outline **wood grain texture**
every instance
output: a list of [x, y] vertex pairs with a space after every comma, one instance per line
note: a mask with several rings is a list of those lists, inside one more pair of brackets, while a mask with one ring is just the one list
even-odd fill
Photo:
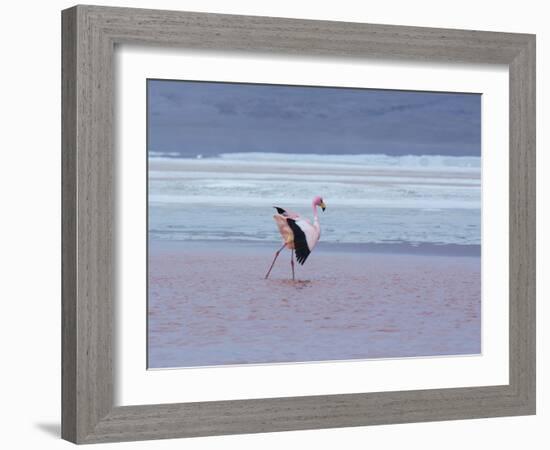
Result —
[[77, 265], [76, 250], [76, 211], [77, 207], [76, 198], [76, 92], [76, 35], [75, 31], [76, 17], [76, 10], [72, 9], [62, 15], [62, 34], [64, 38], [62, 44], [62, 221], [62, 436], [72, 441], [76, 440], [76, 424], [75, 420], [77, 407], [76, 396], [76, 358], [77, 354], [76, 315], [76, 269]]
[[[533, 35], [321, 21], [85, 6], [77, 6], [63, 12], [62, 103], [63, 240], [62, 349], [63, 355], [62, 436], [71, 442], [86, 443], [260, 432], [530, 414], [535, 413], [535, 39]], [[214, 50], [338, 58], [376, 58], [442, 62], [459, 62], [509, 65], [510, 76], [510, 385], [397, 392], [353, 394], [159, 405], [113, 407], [113, 389], [114, 235], [114, 194], [113, 163], [115, 159], [113, 115], [113, 46], [120, 43], [183, 47], [205, 51]]]
[[510, 211], [510, 278], [509, 282], [510, 298], [510, 384], [518, 389], [518, 395], [535, 411], [536, 349], [535, 343], [536, 331], [535, 301], [536, 273], [536, 172], [535, 168], [536, 150], [536, 119], [535, 42], [533, 38], [520, 52], [509, 65], [510, 79]]

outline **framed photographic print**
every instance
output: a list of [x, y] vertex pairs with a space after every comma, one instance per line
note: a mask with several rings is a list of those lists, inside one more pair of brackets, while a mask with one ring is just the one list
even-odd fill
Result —
[[535, 40], [533, 35], [86, 6], [76, 6], [63, 12], [63, 438], [78, 443], [185, 437], [531, 414], [535, 414]]

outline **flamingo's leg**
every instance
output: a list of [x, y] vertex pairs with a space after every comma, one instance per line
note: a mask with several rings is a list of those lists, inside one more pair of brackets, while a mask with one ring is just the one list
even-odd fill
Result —
[[294, 260], [294, 249], [292, 249], [291, 252], [291, 260], [292, 276], [292, 280], [295, 281], [295, 277]]
[[266, 275], [265, 274], [265, 279], [267, 279], [268, 278], [273, 267], [277, 258], [282, 250], [285, 248], [286, 244], [286, 242], [280, 249], [276, 251], [274, 258], [268, 271]]

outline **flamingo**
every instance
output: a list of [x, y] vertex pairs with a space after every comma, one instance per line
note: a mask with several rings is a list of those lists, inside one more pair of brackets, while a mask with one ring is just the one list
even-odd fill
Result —
[[297, 213], [275, 206], [277, 213], [273, 217], [277, 225], [284, 243], [281, 248], [276, 251], [274, 258], [264, 279], [268, 278], [280, 253], [285, 247], [291, 250], [291, 258], [292, 278], [293, 282], [295, 278], [294, 257], [294, 251], [296, 254], [296, 259], [302, 266], [318, 241], [321, 233], [319, 220], [317, 212], [317, 206], [321, 207], [325, 212], [326, 206], [321, 196], [317, 196], [312, 200], [313, 216], [313, 224], [307, 219], [302, 217]]

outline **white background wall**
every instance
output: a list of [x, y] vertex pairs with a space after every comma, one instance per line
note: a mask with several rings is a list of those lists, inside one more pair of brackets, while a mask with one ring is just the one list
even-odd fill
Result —
[[[59, 439], [60, 393], [60, 10], [73, 5], [70, 0], [3, 2], [1, 16], [0, 125], [0, 195], [2, 206], [0, 221], [0, 332], [1, 358], [0, 383], [1, 447], [6, 448], [67, 448], [71, 445]], [[120, 444], [116, 448], [180, 448], [185, 445], [187, 449], [234, 448], [250, 449], [261, 448], [393, 448], [451, 449], [478, 448], [514, 449], [522, 447], [531, 449], [548, 448], [550, 417], [550, 397], [547, 383], [549, 354], [544, 342], [549, 333], [543, 328], [549, 318], [549, 308], [542, 302], [549, 293], [548, 251], [549, 241], [542, 231], [549, 226], [548, 200], [544, 209], [544, 194], [550, 187], [550, 178], [543, 178], [550, 168], [548, 155], [541, 150], [547, 146], [548, 134], [544, 126], [550, 122], [548, 50], [550, 31], [545, 2], [526, 0], [520, 2], [465, 0], [458, 2], [411, 0], [367, 2], [340, 0], [333, 2], [310, 1], [198, 0], [118, 1], [98, 2], [107, 5], [367, 22], [377, 23], [537, 33], [538, 219], [538, 416], [294, 432]]]

